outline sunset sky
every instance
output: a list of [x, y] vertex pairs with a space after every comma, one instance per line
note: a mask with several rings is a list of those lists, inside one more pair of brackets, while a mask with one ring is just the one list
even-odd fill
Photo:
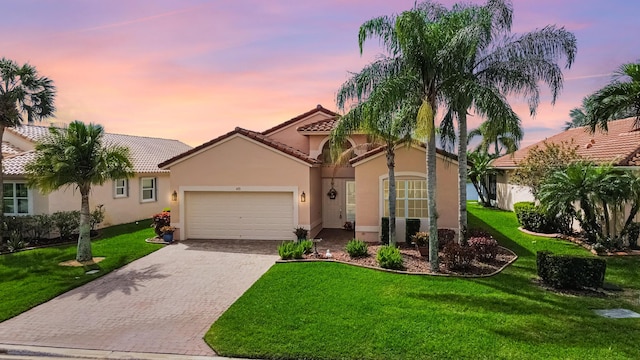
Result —
[[[413, 6], [415, 0], [325, 0], [321, 1], [289, 0], [223, 0], [139, 1], [93, 0], [1, 0], [4, 17], [0, 27], [0, 56], [36, 66], [40, 73], [52, 79], [58, 88], [56, 121], [67, 122], [77, 120], [102, 124], [108, 132], [178, 139], [194, 146], [232, 130], [236, 126], [261, 131], [320, 105], [335, 111], [335, 92], [351, 71], [358, 71], [380, 52], [373, 40], [360, 56], [357, 44], [358, 26], [372, 17], [400, 12]], [[548, 95], [543, 98], [536, 117], [530, 118], [525, 101], [513, 99], [512, 104], [522, 119], [525, 130], [524, 146], [561, 130], [571, 108], [579, 106], [582, 98], [607, 83], [613, 70], [623, 63], [640, 60], [640, 24], [637, 20], [640, 2], [627, 0], [514, 0], [514, 32], [521, 33], [552, 24], [565, 27], [578, 37], [578, 54], [573, 67], [565, 73], [565, 86], [555, 106], [551, 107]], [[481, 119], [470, 118], [470, 128], [476, 127]], [[449, 5], [456, 1], [442, 0]]]

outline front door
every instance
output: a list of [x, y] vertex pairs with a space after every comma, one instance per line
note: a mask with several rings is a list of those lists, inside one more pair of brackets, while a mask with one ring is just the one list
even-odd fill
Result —
[[[335, 179], [325, 178], [322, 183], [323, 193], [323, 228], [343, 228], [346, 221], [355, 221], [355, 182], [351, 179]], [[328, 195], [332, 188], [335, 190], [335, 198], [333, 199]], [[348, 190], [350, 190], [348, 195]]]

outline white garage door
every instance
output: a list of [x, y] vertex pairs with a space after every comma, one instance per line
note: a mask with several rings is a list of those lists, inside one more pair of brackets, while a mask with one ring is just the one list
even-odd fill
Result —
[[293, 194], [289, 192], [185, 192], [185, 200], [186, 238], [191, 239], [245, 239], [268, 240], [288, 240], [294, 238]]

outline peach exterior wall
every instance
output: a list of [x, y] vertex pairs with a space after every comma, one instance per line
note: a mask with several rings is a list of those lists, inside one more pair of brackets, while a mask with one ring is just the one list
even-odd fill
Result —
[[[195, 186], [203, 187], [224, 186], [250, 186], [297, 187], [299, 192], [295, 196], [298, 203], [298, 225], [307, 228], [311, 225], [310, 206], [315, 195], [310, 195], [310, 167], [302, 162], [290, 158], [275, 150], [247, 139], [240, 135], [236, 135], [183, 161], [171, 166], [171, 189], [177, 189], [180, 193], [182, 187]], [[172, 205], [172, 224], [179, 228], [183, 226], [179, 206], [179, 202], [183, 200], [181, 195], [177, 203]], [[299, 202], [299, 195], [303, 190], [307, 195], [307, 201], [303, 203]], [[180, 228], [175, 235], [180, 240]]]
[[[157, 213], [170, 206], [170, 195], [172, 190], [169, 186], [169, 173], [155, 173], [151, 174], [139, 174], [129, 180], [129, 196], [125, 198], [114, 198], [113, 182], [109, 181], [101, 186], [93, 186], [90, 196], [90, 207], [92, 211], [99, 204], [104, 204], [105, 219], [101, 227], [131, 222], [141, 220], [150, 220], [144, 223], [148, 225], [153, 214]], [[50, 214], [57, 211], [67, 211], [80, 210], [80, 193], [70, 186], [43, 196], [37, 189], [31, 189], [34, 206], [34, 214]], [[153, 202], [141, 202], [140, 188], [141, 177], [155, 177], [157, 181], [157, 199]]]
[[322, 198], [323, 194], [322, 189], [322, 185], [321, 168], [311, 168], [310, 175], [310, 182], [309, 189], [307, 192], [307, 201], [310, 205], [310, 227], [309, 238], [313, 238], [321, 231], [323, 226], [322, 209]]
[[[384, 154], [357, 165], [355, 170], [356, 188], [356, 236], [360, 239], [367, 241], [375, 242], [380, 240], [379, 230], [381, 217], [383, 213], [380, 207], [381, 197], [380, 176], [388, 177], [388, 169], [386, 165], [386, 158]], [[438, 228], [449, 228], [457, 230], [458, 177], [457, 172], [457, 163], [438, 156], [436, 168], [436, 184], [438, 223]], [[397, 148], [395, 159], [395, 168], [396, 174], [403, 172], [420, 173], [426, 177], [426, 155], [424, 150], [413, 148]], [[396, 175], [397, 178], [404, 177]], [[416, 176], [405, 176], [412, 178]]]
[[267, 136], [272, 139], [295, 148], [308, 154], [310, 147], [309, 136], [301, 134], [296, 130], [300, 127], [319, 121], [331, 118], [331, 116], [320, 112], [309, 116], [285, 127], [268, 134]]

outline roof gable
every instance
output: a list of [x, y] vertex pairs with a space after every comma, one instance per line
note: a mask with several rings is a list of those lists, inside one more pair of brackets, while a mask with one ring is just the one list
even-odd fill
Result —
[[528, 154], [530, 150], [538, 146], [543, 146], [544, 142], [558, 144], [564, 142], [576, 144], [576, 153], [585, 158], [600, 164], [612, 163], [618, 166], [640, 166], [640, 131], [634, 129], [635, 118], [628, 118], [608, 122], [608, 133], [598, 130], [592, 134], [587, 127], [583, 127], [570, 129], [518, 150], [512, 154], [505, 155], [493, 161], [492, 166], [499, 168], [515, 168]]
[[325, 108], [322, 105], [318, 104], [315, 109], [310, 110], [289, 120], [275, 126], [262, 132], [262, 135], [269, 135], [277, 131], [287, 127], [292, 126], [296, 123], [305, 119], [317, 113], [323, 113], [332, 117], [340, 116], [339, 114]]
[[[380, 146], [364, 153], [349, 160], [349, 162], [352, 166], [356, 166], [364, 162], [380, 156], [385, 155], [384, 154], [388, 146]], [[441, 149], [436, 149], [436, 154], [448, 159], [449, 160], [457, 162], [458, 160], [457, 155], [453, 154]], [[418, 148], [421, 150], [426, 151], [426, 143], [421, 143], [418, 145], [412, 145], [413, 148]], [[404, 145], [398, 145], [396, 148], [402, 147]]]
[[298, 132], [309, 133], [319, 133], [323, 134], [325, 133], [329, 133], [333, 130], [336, 125], [338, 121], [337, 117], [333, 117], [335, 118], [325, 119], [308, 124], [302, 126], [297, 129]]
[[309, 165], [319, 165], [321, 162], [300, 151], [299, 150], [274, 140], [260, 133], [237, 127], [233, 131], [218, 137], [210, 141], [200, 145], [163, 162], [158, 165], [161, 168], [166, 169], [171, 166], [182, 161], [183, 161], [227, 140], [235, 135], [240, 135], [257, 142], [279, 152], [304, 162]]

